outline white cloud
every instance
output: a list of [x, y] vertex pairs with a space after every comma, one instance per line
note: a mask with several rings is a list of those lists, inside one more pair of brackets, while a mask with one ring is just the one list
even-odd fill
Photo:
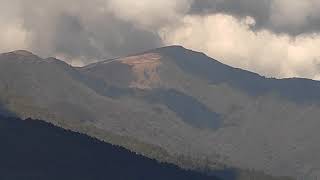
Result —
[[18, 48], [21, 49], [25, 49], [28, 47], [27, 38], [27, 33], [23, 27], [22, 28], [21, 20], [18, 15], [19, 9], [18, 1], [16, 0], [12, 0], [11, 2], [7, 1], [1, 2], [0, 11], [0, 52], [5, 52], [15, 50]]
[[249, 28], [254, 24], [254, 20], [250, 17], [245, 18], [240, 20], [228, 15], [220, 14], [205, 16], [185, 16], [181, 27], [166, 27], [161, 32], [162, 38], [166, 44], [180, 44], [192, 49], [206, 52], [211, 56], [227, 64], [257, 72], [267, 76], [278, 77], [290, 77], [295, 76], [313, 78], [319, 78], [320, 74], [319, 71], [320, 55], [319, 51], [320, 43], [320, 35], [316, 34], [307, 36], [302, 35], [292, 39], [289, 35], [277, 35], [269, 31], [263, 30], [258, 32], [254, 32]]
[[[19, 26], [18, 26], [15, 24], [11, 25], [7, 24], [5, 25], [7, 26], [0, 28], [0, 37], [1, 41], [0, 46], [0, 52], [6, 52], [16, 50], [17, 48], [22, 49], [26, 49], [28, 48], [27, 41], [27, 32], [26, 32]], [[0, 25], [1, 27], [1, 23]]]

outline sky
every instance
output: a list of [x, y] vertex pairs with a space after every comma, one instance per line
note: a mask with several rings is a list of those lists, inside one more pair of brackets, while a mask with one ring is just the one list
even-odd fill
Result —
[[33, 52], [43, 57], [55, 56], [75, 66], [82, 66], [100, 60], [122, 56], [168, 45], [181, 45], [187, 48], [202, 52], [226, 64], [259, 73], [268, 77], [276, 77], [280, 78], [297, 77], [320, 79], [320, 10], [320, 0], [314, 0], [179, 0], [0, 0], [0, 53], [20, 49], [25, 49]]

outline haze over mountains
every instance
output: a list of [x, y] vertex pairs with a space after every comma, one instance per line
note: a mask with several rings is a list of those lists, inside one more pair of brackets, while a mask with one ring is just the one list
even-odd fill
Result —
[[41, 119], [62, 127], [87, 134], [105, 141], [122, 146], [152, 158], [190, 168], [207, 169], [211, 170], [229, 167], [241, 170], [250, 169], [278, 177], [289, 176], [298, 179], [305, 178], [310, 180], [320, 176], [320, 157], [314, 156], [320, 149], [318, 142], [320, 89], [320, 82], [304, 79], [269, 79], [253, 73], [225, 65], [201, 53], [192, 51], [179, 46], [170, 46], [126, 57], [96, 63], [80, 68], [73, 67], [55, 58], [43, 59], [27, 51], [16, 51], [0, 55], [0, 114], [28, 118]]

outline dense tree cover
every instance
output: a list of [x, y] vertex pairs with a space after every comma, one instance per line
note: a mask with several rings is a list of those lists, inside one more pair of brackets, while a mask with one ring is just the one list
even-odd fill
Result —
[[182, 170], [173, 165], [163, 163], [161, 164], [154, 160], [149, 159], [126, 150], [100, 141], [81, 134], [76, 133], [59, 128], [41, 121], [36, 121], [29, 119], [24, 121], [17, 119], [0, 117], [0, 140], [1, 144], [0, 153], [0, 179], [7, 180], [31, 179], [34, 180], [40, 179], [51, 180], [70, 180], [74, 179], [81, 180], [86, 180], [90, 179], [99, 180], [104, 180], [108, 179], [117, 180], [181, 180], [215, 180], [215, 177], [209, 177], [195, 172]]

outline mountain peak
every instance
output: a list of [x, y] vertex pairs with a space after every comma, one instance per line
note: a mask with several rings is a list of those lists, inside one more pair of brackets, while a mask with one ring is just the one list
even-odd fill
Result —
[[11, 54], [16, 54], [17, 55], [30, 57], [31, 56], [36, 56], [36, 55], [26, 50], [15, 50], [17, 51], [12, 51]]
[[33, 60], [37, 59], [41, 59], [41, 58], [31, 52], [30, 52], [26, 50], [18, 50], [14, 51], [6, 53], [0, 54], [1, 55], [2, 55], [7, 58], [12, 59], [31, 59], [29, 60], [33, 59]]
[[184, 50], [182, 51], [188, 50], [186, 48], [180, 45], [169, 45], [171, 46], [167, 46], [161, 47], [150, 51], [159, 51], [174, 50], [179, 51]]
[[173, 49], [171, 48], [180, 49], [186, 49], [186, 48], [180, 45], [172, 45], [168, 46], [161, 47], [163, 48], [170, 48]]
[[[188, 57], [192, 56], [194, 59], [194, 56], [201, 56], [206, 59], [208, 60], [209, 59], [214, 60], [206, 55], [205, 53], [201, 52], [186, 48], [182, 46], [178, 45], [174, 45], [170, 46], [167, 46], [155, 49], [149, 51], [152, 52], [157, 53], [164, 54], [177, 57], [183, 55]], [[197, 59], [196, 57], [195, 59]]]

